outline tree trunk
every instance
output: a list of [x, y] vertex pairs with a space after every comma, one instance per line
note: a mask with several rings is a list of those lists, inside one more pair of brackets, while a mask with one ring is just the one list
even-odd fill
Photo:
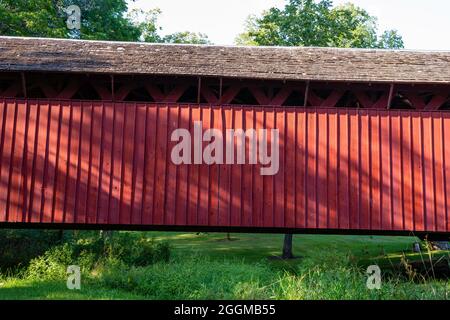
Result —
[[282, 259], [290, 259], [294, 258], [293, 252], [292, 251], [292, 247], [293, 235], [291, 234], [285, 234], [284, 239], [283, 250], [282, 255]]

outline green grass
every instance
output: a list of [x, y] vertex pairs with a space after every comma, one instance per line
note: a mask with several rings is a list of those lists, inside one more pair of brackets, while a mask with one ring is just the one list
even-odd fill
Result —
[[82, 286], [81, 290], [68, 290], [65, 281], [50, 280], [42, 281], [11, 278], [0, 282], [0, 300], [79, 300], [89, 300], [93, 299], [100, 300], [112, 300], [117, 299], [122, 300], [143, 299], [146, 298], [123, 290], [119, 290], [108, 288], [103, 288], [92, 283], [88, 283]]
[[[148, 266], [132, 266], [114, 260], [95, 267], [92, 271], [83, 274], [81, 291], [71, 291], [66, 288], [65, 279], [46, 279], [28, 278], [22, 275], [0, 276], [0, 299], [449, 299], [450, 287], [448, 281], [433, 279], [415, 282], [400, 274], [383, 279], [382, 290], [367, 290], [365, 268], [371, 264], [379, 264], [383, 272], [406, 257], [408, 260], [430, 258], [411, 253], [412, 245], [418, 239], [411, 237], [344, 236], [295, 235], [293, 249], [298, 259], [283, 261], [271, 258], [280, 254], [284, 235], [258, 234], [232, 234], [232, 241], [228, 241], [225, 234], [208, 234], [155, 232], [120, 232], [122, 236], [129, 235], [139, 238], [152, 238], [156, 243], [167, 242], [171, 245], [171, 262], [157, 262]], [[440, 257], [450, 253], [438, 253]]]

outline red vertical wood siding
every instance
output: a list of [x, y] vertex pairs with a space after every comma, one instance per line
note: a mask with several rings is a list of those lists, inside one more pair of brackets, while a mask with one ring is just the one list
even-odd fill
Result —
[[[450, 196], [450, 113], [440, 112], [396, 111], [353, 109], [246, 107], [162, 104], [147, 104], [2, 100], [0, 106], [0, 222], [134, 225], [151, 226], [190, 226], [395, 231], [450, 232], [449, 212]], [[170, 140], [173, 129], [182, 128], [194, 134], [194, 121], [202, 121], [204, 129], [279, 129], [279, 172], [273, 176], [260, 176], [261, 164], [235, 164], [208, 164], [176, 165], [170, 159], [172, 147], [177, 143]]]

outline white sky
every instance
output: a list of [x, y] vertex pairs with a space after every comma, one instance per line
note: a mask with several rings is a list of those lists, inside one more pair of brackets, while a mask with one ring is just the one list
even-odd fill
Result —
[[[233, 44], [235, 37], [243, 31], [246, 18], [251, 14], [259, 14], [264, 10], [274, 6], [283, 7], [285, 0], [139, 0], [133, 1], [129, 0], [130, 8], [140, 8], [144, 9], [159, 8], [163, 11], [159, 21], [164, 34], [180, 31], [189, 31], [206, 33], [214, 44]], [[371, 14], [378, 17], [380, 30], [388, 29], [397, 29], [404, 38], [406, 48], [411, 49], [442, 50], [450, 50], [450, 27], [449, 23], [450, 1], [446, 0], [351, 0], [349, 1], [365, 9]], [[334, 4], [349, 2], [348, 0], [334, 0]]]

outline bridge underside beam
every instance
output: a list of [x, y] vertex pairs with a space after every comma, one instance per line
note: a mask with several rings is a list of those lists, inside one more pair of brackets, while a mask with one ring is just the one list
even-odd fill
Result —
[[123, 76], [71, 74], [25, 73], [0, 73], [0, 98], [59, 99], [129, 102], [182, 103], [196, 103], [242, 105], [291, 106], [337, 107], [379, 109], [406, 109], [430, 111], [450, 109], [450, 85], [369, 83], [361, 83], [282, 81], [206, 78], [199, 79], [194, 77], [151, 76]]

